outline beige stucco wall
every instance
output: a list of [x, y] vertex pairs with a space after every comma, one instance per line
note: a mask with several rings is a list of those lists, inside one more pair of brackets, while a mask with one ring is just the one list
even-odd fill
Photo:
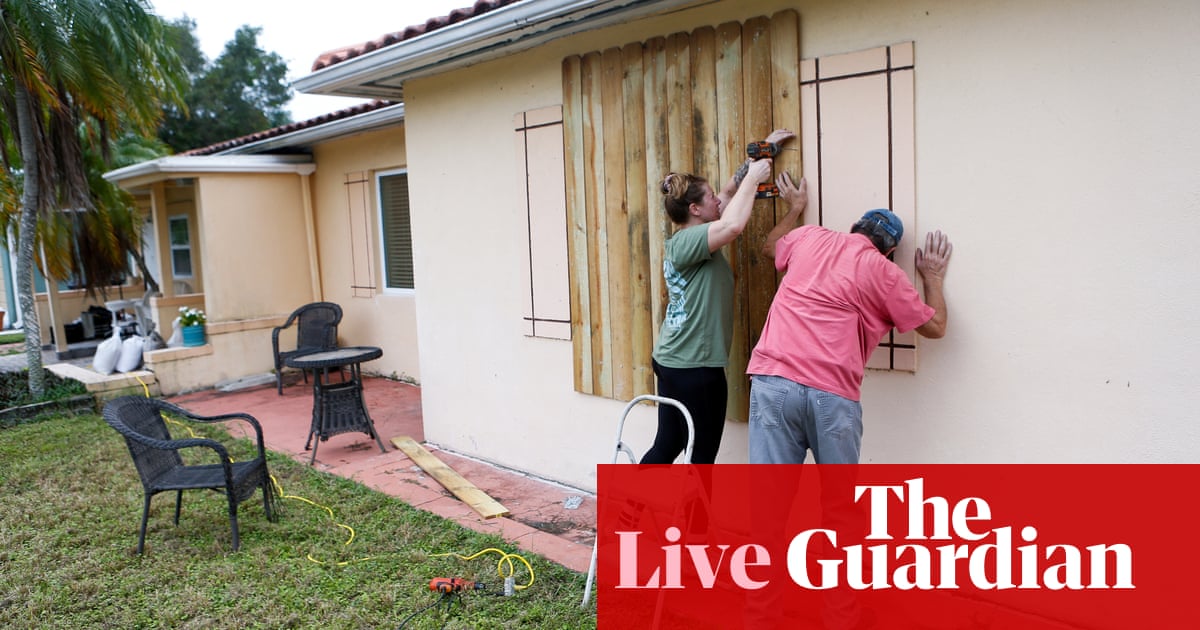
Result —
[[[205, 173], [195, 178], [195, 205], [191, 230], [194, 269], [200, 294], [161, 297], [154, 301], [164, 338], [171, 336], [171, 322], [181, 305], [204, 309], [208, 317], [207, 344], [203, 349], [190, 348], [166, 349], [147, 357], [147, 367], [155, 372], [165, 395], [212, 386], [219, 382], [273, 370], [271, 327], [281, 324], [291, 311], [314, 298], [308, 241], [309, 178], [293, 173]], [[156, 215], [160, 245], [168, 242], [161, 213]], [[170, 270], [169, 252], [163, 249], [159, 252], [165, 275]]]
[[[370, 345], [384, 348], [384, 357], [363, 365], [364, 371], [420, 381], [416, 316], [416, 297], [433, 293], [424, 288], [428, 286], [418, 275], [415, 290], [401, 291], [380, 289], [374, 292], [360, 291], [357, 297], [351, 287], [354, 282], [352, 255], [370, 256], [370, 265], [377, 287], [383, 287], [381, 263], [382, 258], [375, 173], [406, 168], [404, 127], [394, 128], [353, 136], [320, 144], [314, 149], [314, 161], [319, 165], [314, 177], [314, 200], [317, 210], [316, 224], [319, 248], [323, 299], [337, 303], [343, 308], [343, 319], [338, 331], [342, 345]], [[367, 172], [371, 181], [366, 226], [370, 233], [363, 239], [370, 243], [370, 251], [351, 250], [351, 225], [345, 180], [346, 173]], [[423, 245], [416, 241], [413, 246], [419, 251]]]
[[193, 234], [201, 252], [206, 310], [211, 322], [251, 319], [288, 313], [313, 298], [304, 199], [308, 178], [295, 174], [256, 174], [209, 174], [197, 179], [197, 229]]
[[[549, 43], [537, 50], [405, 85], [417, 279], [425, 289], [418, 304], [425, 432], [431, 442], [569, 483], [594, 488], [594, 463], [608, 461], [621, 403], [573, 393], [571, 344], [521, 336], [521, 266], [526, 245], [513, 175], [512, 115], [561, 102], [560, 61], [565, 56], [793, 7], [801, 13], [803, 57], [821, 56], [912, 40], [916, 48], [917, 226], [909, 225], [905, 239], [939, 227], [950, 234], [956, 247], [946, 287], [950, 311], [949, 335], [921, 345], [918, 373], [869, 373], [864, 384], [864, 462], [1179, 462], [1200, 460], [1200, 426], [1195, 421], [1200, 288], [1192, 242], [1200, 227], [1196, 172], [1200, 122], [1193, 110], [1200, 97], [1200, 80], [1192, 67], [1200, 6], [1189, 0], [1146, 3], [1009, 1], [829, 2], [728, 2]], [[746, 461], [746, 425], [727, 429], [719, 461]], [[634, 416], [644, 428], [626, 433], [643, 449], [648, 446], [654, 421], [650, 409]]]

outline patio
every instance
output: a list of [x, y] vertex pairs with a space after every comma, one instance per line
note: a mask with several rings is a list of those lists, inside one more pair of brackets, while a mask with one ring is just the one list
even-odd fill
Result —
[[[533, 478], [425, 445], [436, 457], [507, 508], [511, 516], [485, 519], [450, 493], [392, 444], [391, 439], [407, 435], [419, 443], [423, 441], [420, 387], [378, 377], [364, 377], [364, 392], [367, 408], [389, 452], [381, 453], [374, 441], [365, 434], [352, 433], [335, 436], [320, 444], [315, 468], [356, 481], [479, 532], [496, 534], [520, 547], [578, 572], [587, 572], [595, 526], [595, 497], [576, 489]], [[311, 453], [304, 449], [312, 411], [312, 388], [292, 372], [281, 396], [277, 394], [273, 383], [232, 392], [210, 389], [167, 398], [198, 414], [211, 415], [239, 411], [251, 414], [262, 423], [267, 448], [307, 463]], [[565, 505], [573, 496], [584, 499], [578, 507], [570, 510]]]

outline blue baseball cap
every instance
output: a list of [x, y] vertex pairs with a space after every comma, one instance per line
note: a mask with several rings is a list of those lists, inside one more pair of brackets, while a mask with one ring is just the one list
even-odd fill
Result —
[[900, 218], [888, 209], [871, 209], [863, 215], [862, 220], [875, 222], [881, 227], [899, 243], [903, 234], [903, 224]]

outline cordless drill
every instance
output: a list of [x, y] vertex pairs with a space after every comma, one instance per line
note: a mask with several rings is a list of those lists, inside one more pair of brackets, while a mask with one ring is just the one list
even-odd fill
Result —
[[463, 579], [456, 577], [452, 578], [440, 577], [435, 577], [430, 581], [429, 586], [431, 591], [443, 593], [452, 593], [461, 592], [467, 590], [481, 590], [485, 588], [484, 584]]
[[[765, 141], [756, 141], [748, 144], [746, 150], [747, 157], [754, 161], [764, 158], [774, 158], [778, 153], [780, 149], [777, 143]], [[758, 184], [755, 197], [759, 199], [779, 197], [779, 192], [778, 188], [774, 183], [768, 182]]]

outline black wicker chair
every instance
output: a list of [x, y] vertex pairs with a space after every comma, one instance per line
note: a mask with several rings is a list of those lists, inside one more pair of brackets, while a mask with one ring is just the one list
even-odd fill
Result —
[[[282, 372], [285, 360], [290, 356], [333, 349], [337, 348], [337, 329], [342, 317], [342, 309], [338, 304], [329, 302], [318, 302], [304, 305], [292, 313], [283, 325], [272, 329], [272, 344], [278, 395], [282, 395]], [[292, 350], [280, 350], [279, 334], [294, 323], [297, 325], [296, 348]], [[308, 372], [303, 372], [306, 383]]]
[[[176, 491], [175, 524], [179, 523], [183, 490], [196, 489], [211, 489], [226, 493], [234, 552], [239, 548], [237, 509], [239, 504], [253, 496], [261, 487], [267, 520], [275, 521], [272, 506], [274, 492], [266, 463], [262, 429], [257, 420], [248, 414], [236, 413], [208, 417], [196, 415], [166, 401], [138, 396], [127, 396], [114, 399], [106, 404], [103, 410], [104, 420], [124, 437], [144, 488], [144, 504], [137, 549], [140, 555], [143, 551], [151, 498], [159, 492]], [[172, 439], [162, 415], [164, 411], [184, 419], [199, 422], [215, 422], [236, 419], [244, 420], [254, 428], [257, 441], [257, 457], [246, 461], [231, 461], [226, 448], [215, 440], [198, 438]], [[193, 447], [204, 447], [214, 450], [219, 463], [185, 466], [179, 450]]]

